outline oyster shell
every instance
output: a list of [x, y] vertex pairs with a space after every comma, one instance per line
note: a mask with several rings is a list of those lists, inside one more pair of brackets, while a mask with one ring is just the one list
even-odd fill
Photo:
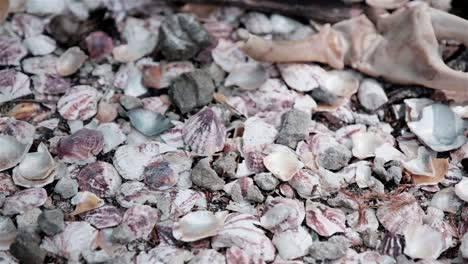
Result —
[[30, 85], [30, 81], [28, 76], [22, 73], [12, 69], [6, 69], [4, 70], [0, 70], [0, 105], [5, 102], [7, 102], [20, 97], [31, 94]]
[[194, 154], [206, 156], [210, 156], [223, 149], [226, 137], [226, 129], [222, 121], [213, 110], [211, 107], [205, 107], [190, 118], [185, 125], [183, 138], [185, 143], [189, 146], [191, 150]]
[[312, 202], [308, 201], [306, 205], [306, 224], [320, 235], [328, 237], [340, 232], [344, 232], [346, 227], [345, 223], [346, 219], [345, 214], [339, 209], [329, 207], [317, 202]]
[[19, 191], [8, 197], [6, 199], [3, 205], [3, 215], [9, 215], [22, 214], [27, 211], [44, 205], [47, 200], [47, 193], [45, 189], [41, 188], [33, 188]]
[[209, 211], [195, 211], [197, 212], [192, 212], [186, 215], [174, 223], [173, 230], [173, 236], [177, 239], [185, 242], [189, 242], [198, 240], [216, 235], [219, 229], [222, 227], [224, 219], [228, 213], [227, 211], [219, 212], [215, 214]]
[[298, 160], [297, 156], [291, 151], [280, 149], [273, 152], [268, 155], [263, 159], [263, 163], [267, 169], [271, 172], [282, 181], [287, 181], [291, 180], [296, 173], [302, 168], [304, 167], [304, 164]]
[[463, 120], [450, 109], [449, 106], [442, 104], [434, 104], [425, 107], [422, 111], [422, 118], [418, 121], [408, 122], [408, 126], [413, 133], [417, 135], [419, 139], [432, 149], [439, 152], [447, 151], [459, 148], [466, 142], [466, 138], [464, 134], [464, 131], [468, 124]]
[[121, 178], [114, 167], [110, 164], [102, 161], [91, 163], [86, 166], [80, 170], [76, 177], [79, 184], [80, 189], [83, 191], [87, 191], [92, 192], [101, 197], [112, 197], [117, 193], [120, 186], [122, 182]]
[[96, 89], [90, 86], [86, 85], [78, 85], [69, 90], [65, 95], [60, 98], [57, 104], [58, 111], [63, 118], [67, 120], [85, 120], [90, 118], [94, 116], [97, 112], [97, 103], [99, 99], [99, 95]]
[[96, 158], [94, 157], [103, 149], [104, 143], [104, 138], [102, 133], [98, 131], [84, 128], [77, 131], [71, 135], [67, 137], [61, 138], [57, 146], [57, 154], [58, 158], [65, 162], [70, 163], [84, 164], [94, 162]]
[[57, 173], [57, 165], [55, 161], [44, 144], [40, 143], [38, 147], [37, 152], [31, 153], [26, 154], [21, 162], [13, 171], [13, 180], [17, 185], [29, 188], [34, 187], [42, 187], [54, 181], [55, 176]]

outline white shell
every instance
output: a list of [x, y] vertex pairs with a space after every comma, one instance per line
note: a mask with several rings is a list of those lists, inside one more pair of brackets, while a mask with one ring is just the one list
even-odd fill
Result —
[[223, 149], [226, 138], [226, 129], [223, 123], [212, 108], [205, 107], [196, 114], [189, 118], [184, 127], [184, 136], [183, 136], [185, 143], [189, 146], [193, 153], [198, 155], [209, 156]]
[[44, 144], [40, 143], [38, 147], [38, 151], [33, 153], [26, 154], [23, 160], [13, 171], [13, 179], [17, 185], [29, 188], [34, 187], [42, 187], [53, 182], [56, 174], [57, 165], [55, 161]]
[[45, 35], [38, 35], [36, 36], [32, 36], [24, 40], [24, 44], [29, 51], [30, 51], [32, 55], [36, 56], [40, 55], [44, 55], [52, 53], [56, 48], [56, 41], [51, 38]]
[[436, 153], [427, 150], [425, 147], [421, 146], [420, 148], [419, 146], [417, 153], [417, 157], [403, 163], [404, 168], [410, 172], [415, 175], [427, 176], [430, 177], [434, 176], [435, 170], [434, 172], [434, 167], [432, 161], [436, 156]]
[[112, 52], [115, 60], [122, 62], [131, 62], [137, 60], [142, 57], [152, 52], [156, 45], [158, 40], [158, 36], [151, 31], [145, 28], [145, 21], [140, 19], [130, 17], [126, 20], [124, 29], [122, 34], [128, 44], [121, 45], [114, 48]]
[[388, 101], [385, 91], [383, 89], [382, 85], [373, 79], [364, 79], [361, 84], [358, 91], [358, 97], [361, 104], [367, 109], [373, 111], [377, 109]]
[[62, 76], [68, 76], [74, 74], [81, 67], [88, 57], [87, 56], [80, 48], [76, 47], [72, 47], [65, 51], [58, 59], [56, 63], [56, 65], [57, 73]]
[[[377, 209], [377, 217], [380, 223], [389, 231], [395, 234], [403, 234], [406, 228], [411, 228], [418, 225], [422, 224], [422, 221], [424, 213], [414, 196], [408, 193], [403, 193], [399, 195], [394, 197], [395, 201], [390, 201], [386, 203]], [[396, 206], [396, 202], [403, 204]]]
[[280, 71], [282, 77], [288, 86], [298, 91], [305, 92], [310, 91], [318, 87], [322, 84], [325, 84], [328, 77], [328, 73], [322, 68], [320, 66], [307, 64], [279, 64], [278, 67]]
[[448, 187], [434, 194], [434, 195], [431, 200], [430, 204], [431, 206], [450, 213], [456, 214], [463, 204], [462, 200], [460, 200], [455, 191], [455, 187]]
[[242, 138], [244, 147], [249, 146], [261, 146], [273, 143], [276, 138], [277, 134], [276, 128], [272, 125], [267, 123], [261, 119], [257, 117], [250, 117], [245, 121], [244, 126], [244, 130]]
[[7, 102], [12, 100], [26, 95], [31, 94], [30, 85], [30, 81], [28, 76], [20, 72], [16, 71], [12, 69], [7, 69], [3, 70], [0, 70], [0, 105], [5, 102]]
[[300, 169], [304, 167], [304, 164], [298, 160], [297, 156], [293, 152], [289, 151], [278, 150], [271, 153], [264, 158], [263, 162], [266, 168], [282, 181], [287, 181], [293, 178], [293, 177]]
[[239, 48], [236, 44], [228, 40], [224, 39], [219, 39], [217, 46], [213, 49], [211, 53], [214, 61], [218, 65], [226, 72], [230, 72], [234, 69], [236, 65], [244, 63], [247, 61], [247, 57]]
[[143, 251], [137, 256], [136, 260], [136, 264], [162, 263], [173, 264], [183, 264], [190, 260], [193, 256], [191, 252], [176, 247], [171, 245], [160, 244], [156, 247], [152, 249], [147, 253]]
[[22, 144], [12, 136], [0, 135], [0, 171], [3, 171], [13, 167], [21, 161], [29, 150], [30, 146], [29, 144]]
[[466, 138], [463, 132], [468, 124], [452, 111], [447, 105], [439, 104], [432, 104], [434, 105], [426, 106], [422, 111], [422, 117], [420, 121], [408, 122], [408, 126], [412, 132], [428, 146], [432, 149], [439, 152], [447, 151], [459, 148], [461, 146], [466, 142]]
[[440, 232], [428, 225], [417, 224], [410, 226], [406, 229], [404, 233], [405, 239], [405, 246], [404, 253], [410, 257], [416, 259], [422, 258], [423, 259], [429, 259], [436, 260], [444, 250], [445, 246], [445, 241], [443, 236]]
[[278, 250], [279, 254], [283, 260], [290, 260], [298, 258], [307, 255], [309, 248], [312, 244], [312, 237], [301, 225], [296, 229], [288, 230], [275, 234], [272, 240], [273, 243]]
[[198, 240], [216, 235], [219, 229], [222, 225], [225, 218], [227, 214], [227, 211], [214, 214], [210, 211], [195, 211], [197, 212], [192, 212], [186, 215], [174, 224], [173, 230], [173, 234], [176, 239], [186, 242], [189, 242]]
[[261, 64], [255, 63], [245, 63], [243, 64], [239, 64], [235, 66], [226, 78], [224, 84], [226, 86], [237, 86], [244, 90], [254, 90], [260, 87], [264, 83], [265, 83], [268, 78], [268, 74], [265, 68]]
[[101, 132], [104, 136], [104, 140], [103, 153], [107, 153], [112, 150], [114, 149], [125, 141], [127, 137], [126, 136], [118, 124], [114, 123], [104, 123], [99, 125], [96, 129], [96, 130]]
[[67, 120], [85, 120], [90, 118], [94, 116], [97, 112], [97, 103], [99, 99], [99, 95], [97, 90], [91, 86], [83, 85], [78, 85], [69, 90], [65, 95], [61, 97], [57, 103], [58, 111], [61, 116]]
[[306, 205], [306, 224], [320, 235], [328, 237], [336, 233], [345, 232], [345, 224], [346, 218], [344, 213], [339, 209], [329, 207], [322, 204], [318, 202], [312, 202], [308, 201]]
[[350, 96], [356, 93], [359, 87], [360, 83], [360, 78], [359, 74], [353, 71], [349, 70], [331, 70], [328, 74], [324, 88], [333, 94], [342, 97], [350, 98]]
[[384, 139], [378, 134], [373, 132], [359, 132], [352, 135], [353, 148], [352, 150], [353, 156], [354, 156], [360, 159], [366, 159], [364, 158], [374, 157], [376, 149], [384, 143]]
[[460, 182], [455, 185], [455, 192], [458, 197], [459, 198], [464, 201], [467, 202], [468, 202], [468, 179], [467, 177], [463, 177], [463, 178]]

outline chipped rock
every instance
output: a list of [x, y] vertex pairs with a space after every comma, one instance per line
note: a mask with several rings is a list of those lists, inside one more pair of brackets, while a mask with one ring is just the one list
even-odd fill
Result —
[[213, 81], [208, 73], [202, 70], [197, 69], [191, 72], [185, 73], [181, 75], [174, 80], [172, 85], [169, 90], [169, 95], [172, 101], [179, 109], [182, 113], [186, 113], [191, 112], [195, 108], [203, 106], [209, 103], [213, 99], [213, 95], [215, 88]]
[[176, 14], [168, 17], [162, 22], [159, 35], [159, 44], [162, 53], [167, 60], [187, 60], [194, 56], [201, 50], [211, 44], [211, 38], [209, 34], [197, 20], [193, 15], [187, 14]]
[[335, 171], [341, 169], [347, 165], [352, 156], [351, 152], [346, 146], [339, 144], [340, 145], [335, 145], [328, 148], [323, 151], [319, 152], [317, 156], [317, 161], [318, 165], [326, 169]]
[[10, 246], [15, 240], [17, 231], [15, 226], [12, 220], [8, 217], [4, 216], [0, 216], [0, 250], [8, 250]]
[[278, 250], [279, 254], [283, 260], [290, 260], [298, 258], [307, 255], [309, 250], [309, 247], [313, 244], [311, 235], [307, 231], [304, 227], [298, 227], [297, 229], [289, 230], [275, 234], [272, 240], [273, 243]]
[[45, 210], [39, 215], [38, 220], [38, 225], [42, 232], [49, 236], [53, 236], [63, 231], [64, 227], [65, 227], [64, 218], [63, 212], [59, 209], [56, 209], [52, 210]]
[[223, 179], [219, 177], [217, 173], [211, 168], [208, 157], [201, 160], [196, 164], [192, 170], [191, 177], [194, 184], [200, 187], [205, 188], [212, 191], [222, 190], [225, 183]]
[[223, 190], [230, 195], [233, 201], [241, 203], [245, 201], [260, 202], [264, 201], [264, 197], [258, 187], [254, 185], [253, 180], [248, 177], [242, 177], [238, 179], [229, 183], [224, 186]]
[[274, 177], [272, 173], [259, 173], [254, 176], [254, 180], [257, 185], [263, 190], [267, 191], [271, 191], [275, 189], [278, 185], [279, 184], [279, 180], [275, 177]]
[[38, 219], [39, 215], [43, 212], [38, 208], [34, 208], [30, 210], [29, 210], [22, 214], [16, 216], [16, 221], [18, 228], [19, 229], [23, 229], [35, 232], [38, 230]]
[[237, 165], [237, 161], [238, 155], [234, 152], [229, 152], [228, 154], [224, 155], [213, 162], [213, 168], [218, 174], [219, 175], [223, 177], [234, 178], [236, 173]]
[[373, 111], [377, 109], [388, 101], [388, 99], [383, 88], [380, 83], [379, 83], [373, 79], [364, 79], [361, 83], [358, 92], [358, 98], [362, 106], [363, 106], [368, 110]]
[[318, 260], [332, 260], [341, 258], [346, 255], [346, 250], [347, 252], [348, 247], [347, 243], [343, 241], [337, 242], [320, 241], [316, 241], [312, 243], [312, 244], [309, 248], [309, 255], [315, 259]]
[[10, 246], [10, 253], [22, 263], [41, 264], [43, 263], [47, 252], [39, 246], [40, 241], [40, 237], [36, 234], [25, 230], [19, 230], [19, 231], [16, 237], [16, 241]]
[[281, 126], [276, 141], [277, 143], [286, 145], [294, 149], [296, 148], [298, 142], [305, 139], [309, 133], [309, 129], [311, 122], [311, 118], [310, 114], [297, 110], [293, 109], [283, 114], [282, 119]]
[[78, 191], [78, 184], [76, 180], [69, 178], [71, 177], [66, 176], [66, 177], [61, 178], [57, 183], [54, 188], [54, 192], [60, 195], [62, 198], [67, 199], [72, 197], [76, 195]]

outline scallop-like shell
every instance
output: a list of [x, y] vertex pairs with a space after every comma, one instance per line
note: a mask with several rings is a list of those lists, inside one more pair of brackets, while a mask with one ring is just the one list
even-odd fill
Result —
[[422, 117], [420, 121], [408, 122], [408, 126], [412, 132], [428, 146], [432, 149], [439, 152], [447, 151], [459, 148], [467, 142], [464, 133], [467, 123], [458, 116], [446, 105], [442, 104], [432, 104], [434, 105], [426, 106], [422, 111]]
[[159, 221], [159, 215], [158, 210], [149, 206], [145, 205], [136, 205], [126, 211], [123, 217], [122, 223], [115, 229], [114, 228], [113, 237], [119, 240], [119, 233], [122, 232], [129, 237], [130, 241], [141, 238], [146, 239], [149, 235], [153, 229], [155, 224]]
[[353, 148], [352, 152], [354, 156], [360, 159], [364, 159], [370, 157], [374, 157], [376, 149], [384, 143], [384, 139], [378, 134], [373, 132], [359, 132], [352, 135]]
[[41, 188], [32, 188], [20, 191], [19, 191], [12, 195], [7, 198], [6, 199], [3, 205], [3, 215], [9, 215], [22, 214], [27, 211], [44, 205], [47, 199], [47, 193], [45, 189]]
[[312, 244], [312, 237], [304, 227], [300, 226], [295, 229], [288, 230], [281, 232], [275, 234], [272, 240], [273, 243], [278, 250], [278, 252], [282, 259], [287, 260], [292, 260], [307, 255], [309, 248]]
[[119, 225], [122, 221], [123, 211], [118, 208], [114, 206], [110, 205], [106, 205], [87, 212], [82, 215], [85, 221], [89, 222], [90, 224], [99, 229], [102, 229], [112, 227]]
[[392, 233], [391, 232], [387, 232], [384, 236], [382, 240], [382, 242], [379, 247], [379, 253], [391, 256], [396, 257], [402, 254], [403, 252], [403, 245], [402, 240], [400, 236]]
[[88, 191], [92, 192], [101, 197], [110, 197], [116, 194], [122, 182], [121, 178], [115, 169], [111, 164], [105, 162], [100, 161], [91, 163], [82, 169], [80, 171], [76, 177], [79, 184], [80, 189], [83, 191]]
[[292, 151], [280, 150], [276, 150], [268, 155], [262, 160], [266, 168], [282, 181], [287, 181], [291, 180], [296, 173], [302, 168], [304, 167], [304, 164], [298, 160], [297, 156]]
[[165, 190], [170, 188], [176, 185], [178, 180], [178, 174], [175, 169], [169, 162], [157, 160], [146, 165], [144, 169], [143, 175], [145, 183], [150, 189], [159, 190]]
[[65, 162], [70, 163], [84, 164], [94, 162], [96, 158], [94, 157], [102, 150], [104, 145], [104, 141], [103, 134], [98, 131], [84, 128], [77, 131], [71, 135], [67, 137], [60, 139], [57, 146], [57, 154], [60, 159]]
[[142, 180], [145, 166], [149, 164], [157, 156], [164, 153], [177, 150], [176, 148], [157, 141], [153, 141], [145, 143], [138, 145], [125, 145], [120, 147], [116, 150], [114, 155], [113, 162], [115, 167], [119, 173], [124, 179], [131, 180]]
[[221, 212], [214, 214], [210, 211], [195, 211], [197, 212], [192, 212], [186, 215], [174, 224], [173, 230], [173, 234], [176, 239], [186, 242], [189, 242], [198, 240], [216, 235], [218, 231], [222, 226], [224, 219], [228, 213], [227, 211]]
[[91, 192], [85, 191], [84, 192], [80, 192], [75, 195], [71, 200], [71, 204], [76, 205], [75, 210], [70, 214], [72, 215], [76, 215], [90, 211], [100, 207], [104, 205], [104, 201], [101, 199], [95, 194]]
[[6, 69], [4, 70], [0, 70], [0, 104], [4, 103], [23, 96], [31, 94], [30, 87], [30, 81], [28, 76], [22, 73], [12, 69]]
[[303, 203], [293, 199], [279, 197], [272, 199], [269, 197], [266, 203], [266, 211], [260, 219], [261, 226], [265, 228], [275, 232], [279, 232], [284, 231], [290, 229], [294, 229], [300, 226], [303, 221], [305, 217], [305, 211]]
[[175, 219], [188, 213], [192, 210], [195, 205], [196, 205], [200, 208], [206, 207], [206, 199], [204, 195], [200, 192], [194, 191], [190, 189], [184, 189], [174, 188], [164, 192], [157, 193], [157, 201], [158, 209], [162, 212], [161, 220], [171, 219]]
[[27, 55], [27, 51], [23, 44], [22, 45], [21, 39], [8, 36], [4, 35], [0, 37], [0, 65], [5, 66], [11, 65], [16, 66], [20, 64], [21, 59]]
[[393, 198], [395, 199], [386, 203], [378, 209], [376, 214], [379, 221], [387, 230], [395, 234], [403, 234], [406, 228], [410, 228], [414, 226], [422, 224], [424, 213], [414, 196], [408, 193], [403, 193]]
[[37, 152], [31, 153], [26, 154], [23, 160], [13, 171], [13, 179], [17, 185], [29, 188], [34, 187], [42, 187], [54, 181], [55, 176], [57, 173], [57, 165], [55, 161], [44, 144], [40, 143]]
[[[16, 235], [16, 228], [10, 217], [0, 216], [0, 250], [8, 250], [11, 244], [15, 241]], [[0, 260], [4, 260], [1, 257], [0, 255]]]
[[274, 260], [275, 256], [275, 247], [269, 239], [260, 228], [256, 227], [259, 223], [257, 218], [248, 214], [232, 213], [226, 217], [223, 228], [219, 230], [217, 235], [212, 240], [212, 246], [214, 249], [221, 248], [229, 248], [236, 247], [242, 249], [246, 255], [256, 259], [260, 259], [266, 262], [270, 262]]
[[91, 59], [96, 60], [100, 60], [107, 56], [111, 54], [114, 47], [113, 42], [111, 37], [104, 32], [100, 31], [96, 31], [89, 34], [85, 39], [86, 46]]
[[192, 153], [205, 156], [209, 156], [223, 149], [226, 137], [226, 129], [224, 125], [212, 108], [208, 107], [205, 107], [190, 118], [185, 125], [184, 130], [184, 140], [191, 149]]
[[58, 95], [65, 94], [71, 87], [70, 81], [58, 75], [54, 74], [40, 74], [32, 77], [35, 90], [40, 93], [44, 94], [53, 95]]
[[94, 116], [97, 112], [97, 104], [99, 99], [99, 95], [96, 89], [90, 86], [84, 85], [78, 85], [69, 90], [65, 95], [61, 97], [57, 103], [58, 111], [63, 118], [67, 120], [85, 120], [90, 118]]
[[307, 64], [279, 64], [278, 67], [280, 71], [282, 77], [286, 84], [292, 88], [298, 91], [305, 92], [310, 91], [316, 88], [325, 83], [328, 77], [328, 73], [322, 68], [320, 66]]
[[66, 222], [64, 230], [60, 233], [52, 237], [44, 237], [41, 247], [50, 253], [67, 258], [69, 262], [75, 263], [79, 263], [81, 255], [92, 250], [99, 232], [88, 223], [83, 221], [78, 221], [76, 222]]
[[306, 224], [320, 235], [328, 237], [336, 233], [345, 232], [346, 223], [345, 225], [346, 218], [344, 213], [339, 209], [332, 208], [324, 205], [318, 202], [307, 202], [306, 209]]
[[137, 109], [129, 110], [128, 114], [131, 123], [134, 128], [146, 136], [155, 136], [173, 127], [173, 125], [170, 119], [161, 114], [152, 112], [152, 111], [141, 108]]
[[58, 59], [56, 63], [56, 65], [57, 73], [62, 76], [68, 76], [74, 74], [83, 64], [87, 58], [87, 56], [80, 48], [76, 47], [72, 47], [65, 51]]

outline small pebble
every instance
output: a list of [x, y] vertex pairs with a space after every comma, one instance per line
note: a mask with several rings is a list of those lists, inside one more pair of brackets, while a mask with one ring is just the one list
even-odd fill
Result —
[[41, 239], [37, 234], [30, 232], [26, 230], [19, 230], [17, 235], [16, 240], [10, 247], [10, 253], [22, 263], [33, 264], [42, 264], [44, 261], [47, 252], [43, 249], [40, 246]]
[[361, 84], [358, 90], [358, 98], [362, 106], [368, 110], [373, 111], [377, 109], [388, 101], [388, 99], [383, 88], [380, 83], [372, 79], [364, 79]]
[[279, 184], [279, 180], [271, 173], [259, 173], [254, 176], [254, 180], [257, 185], [263, 190], [267, 191], [271, 191], [275, 189], [278, 185]]
[[59, 194], [62, 198], [66, 199], [70, 198], [74, 196], [78, 193], [78, 184], [76, 180], [72, 179], [69, 177], [64, 177], [59, 180], [55, 186], [54, 191], [55, 193]]
[[70, 48], [61, 55], [58, 59], [56, 63], [56, 68], [59, 75], [64, 76], [68, 76], [73, 74], [79, 70], [80, 68], [84, 63], [87, 58], [87, 56], [80, 48], [76, 47], [71, 47], [73, 48]]
[[63, 212], [59, 209], [55, 209], [53, 210], [45, 210], [39, 215], [38, 220], [38, 225], [41, 230], [46, 234], [50, 236], [53, 236], [61, 232], [62, 232], [65, 227], [64, 218]]
[[346, 250], [348, 249], [348, 245], [345, 243], [343, 243], [325, 242], [316, 241], [310, 246], [309, 251], [309, 255], [315, 259], [318, 260], [331, 260], [338, 259], [346, 255]]
[[118, 114], [117, 107], [115, 104], [111, 104], [103, 101], [99, 101], [98, 108], [96, 118], [97, 119], [102, 123], [111, 122], [117, 118]]
[[296, 148], [298, 142], [305, 139], [309, 134], [309, 129], [311, 122], [311, 116], [304, 112], [299, 110], [293, 109], [283, 114], [282, 119], [281, 125], [276, 142], [280, 144], [286, 145], [294, 149]]
[[213, 167], [214, 169], [220, 176], [225, 177], [234, 178], [236, 174], [237, 164], [237, 155], [235, 152], [231, 152], [219, 158], [214, 162], [213, 163]]
[[36, 231], [36, 230], [38, 226], [38, 219], [39, 215], [43, 212], [38, 208], [34, 208], [32, 209], [27, 211], [23, 214], [19, 215], [16, 216], [16, 222], [19, 229], [23, 229], [28, 230], [32, 232]]
[[205, 188], [212, 191], [222, 190], [225, 183], [223, 179], [219, 177], [217, 173], [211, 168], [208, 158], [206, 158], [199, 161], [192, 170], [191, 178], [194, 184], [200, 187]]
[[318, 165], [326, 169], [335, 171], [340, 169], [346, 166], [352, 157], [352, 153], [346, 146], [342, 145], [337, 145], [330, 147], [319, 153], [317, 157], [317, 161]]

